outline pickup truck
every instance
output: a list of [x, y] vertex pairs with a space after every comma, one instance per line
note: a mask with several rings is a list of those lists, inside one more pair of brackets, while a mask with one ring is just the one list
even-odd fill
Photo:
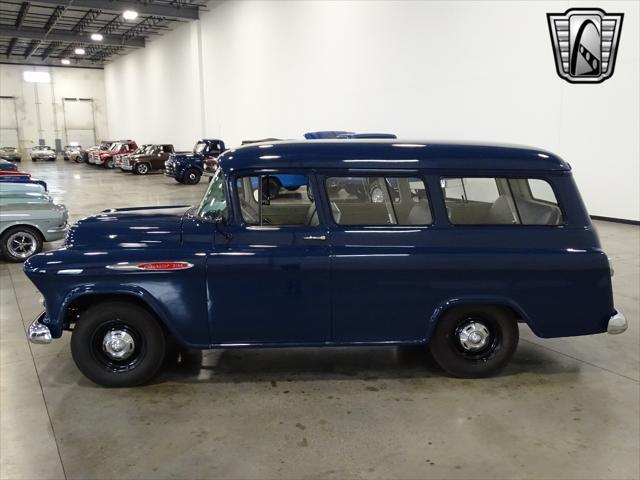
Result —
[[104, 151], [96, 151], [92, 152], [89, 162], [90, 163], [103, 166], [112, 169], [115, 167], [115, 156], [132, 152], [138, 148], [136, 142], [132, 140], [122, 140], [112, 144], [108, 150]]
[[226, 150], [224, 142], [219, 139], [201, 139], [196, 142], [192, 152], [181, 152], [172, 154], [165, 163], [165, 175], [172, 177], [179, 183], [190, 184], [197, 184], [205, 171], [207, 160], [216, 158]]
[[119, 168], [124, 171], [130, 171], [136, 174], [145, 175], [154, 170], [163, 170], [165, 167], [165, 162], [170, 158], [171, 154], [175, 153], [173, 145], [169, 144], [157, 144], [148, 146], [144, 151], [133, 155], [123, 157], [122, 163]]

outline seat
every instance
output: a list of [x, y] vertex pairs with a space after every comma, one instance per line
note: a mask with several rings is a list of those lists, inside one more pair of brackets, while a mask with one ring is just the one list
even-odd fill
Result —
[[518, 223], [514, 213], [514, 210], [511, 206], [511, 199], [504, 195], [500, 195], [491, 206], [485, 220], [484, 224], [513, 224]]
[[424, 201], [420, 201], [412, 207], [407, 218], [407, 225], [427, 225], [433, 223], [432, 216], [430, 210], [427, 205]]

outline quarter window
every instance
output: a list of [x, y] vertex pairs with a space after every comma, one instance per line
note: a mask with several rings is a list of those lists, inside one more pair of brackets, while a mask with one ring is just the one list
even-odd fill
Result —
[[533, 225], [559, 225], [564, 222], [563, 216], [552, 188], [547, 181], [539, 179], [529, 179], [495, 178], [491, 177], [481, 178], [469, 177], [465, 178], [445, 178], [440, 181], [450, 222], [457, 225], [510, 225], [514, 224]]
[[245, 176], [236, 178], [236, 187], [243, 221], [248, 225], [265, 226], [299, 226], [306, 225], [313, 226], [319, 224], [317, 209], [309, 184], [309, 176], [293, 173], [284, 173], [275, 175]]
[[414, 177], [329, 177], [325, 182], [333, 219], [337, 224], [344, 225], [428, 225], [432, 223], [432, 216], [423, 179]]

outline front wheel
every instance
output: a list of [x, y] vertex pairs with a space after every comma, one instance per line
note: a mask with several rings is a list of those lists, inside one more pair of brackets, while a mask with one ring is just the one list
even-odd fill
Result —
[[201, 173], [197, 170], [193, 168], [190, 168], [185, 172], [182, 183], [186, 184], [191, 185], [199, 183], [201, 177]]
[[148, 382], [158, 371], [164, 361], [166, 349], [166, 341], [165, 334], [155, 318], [144, 308], [127, 302], [111, 301], [94, 305], [81, 315], [73, 331], [71, 342], [71, 350], [74, 361], [83, 374], [95, 383], [107, 387], [131, 387]]
[[114, 167], [114, 161], [113, 159], [109, 159], [104, 163], [105, 168], [109, 169], [113, 169]]
[[436, 362], [450, 375], [463, 378], [479, 378], [486, 377], [496, 374], [506, 366], [516, 350], [519, 338], [519, 333], [516, 321], [501, 308], [492, 306], [467, 306], [453, 309], [445, 313], [438, 323], [429, 344], [429, 348]]
[[134, 167], [134, 172], [137, 174], [142, 175], [146, 175], [149, 171], [149, 165], [145, 163], [137, 163]]
[[0, 238], [0, 250], [7, 260], [14, 262], [23, 262], [30, 257], [42, 251], [43, 245], [43, 240], [41, 234], [33, 228], [25, 226], [19, 226], [6, 230]]

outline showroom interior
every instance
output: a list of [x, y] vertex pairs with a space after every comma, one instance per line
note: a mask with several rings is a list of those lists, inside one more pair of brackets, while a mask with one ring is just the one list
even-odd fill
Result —
[[[265, 479], [288, 478], [640, 479], [640, 2], [602, 1], [154, 0], [4, 0], [0, 7], [0, 364], [0, 479]], [[467, 378], [442, 364], [442, 353], [423, 342], [361, 334], [338, 341], [341, 302], [348, 303], [352, 325], [382, 328], [370, 315], [384, 309], [387, 324], [398, 325], [420, 296], [401, 270], [416, 273], [423, 263], [413, 252], [426, 250], [437, 266], [425, 272], [425, 289], [481, 288], [521, 293], [526, 300], [487, 306], [499, 323], [459, 323], [452, 340], [508, 342], [500, 322], [514, 321], [516, 336], [509, 363], [482, 378]], [[495, 167], [498, 201], [504, 196], [516, 218], [480, 230], [474, 221], [457, 229], [446, 190], [460, 187], [465, 204], [471, 184]], [[524, 170], [535, 201], [532, 179], [563, 177], [547, 183], [552, 199], [532, 203], [546, 208], [547, 225], [528, 226], [518, 194]], [[156, 370], [134, 385], [100, 380], [78, 359], [104, 357], [109, 374], [130, 373], [153, 357], [156, 336], [163, 345]], [[392, 208], [385, 224], [349, 223], [348, 200], [363, 193], [369, 203]], [[452, 298], [418, 315], [438, 333], [437, 319], [477, 306], [493, 297], [451, 307]], [[304, 233], [263, 223], [264, 214], [281, 208], [295, 209]], [[430, 208], [426, 221], [400, 220], [404, 191]], [[584, 326], [603, 298], [609, 323], [596, 332]], [[131, 329], [119, 317], [90, 333], [87, 329], [117, 307], [134, 318]], [[359, 268], [390, 245], [397, 251], [358, 278], [348, 268]], [[197, 337], [196, 324], [207, 325], [208, 340], [186, 341], [156, 314]], [[325, 314], [330, 340], [301, 340]], [[244, 312], [250, 312], [256, 342], [238, 336]], [[550, 331], [527, 319], [526, 301], [546, 317]], [[354, 192], [330, 182], [342, 178], [365, 180]], [[265, 277], [258, 256], [287, 277]], [[312, 272], [324, 274], [331, 294], [318, 289]], [[572, 60], [580, 54], [592, 71], [581, 75]], [[464, 267], [444, 279], [434, 275], [462, 262]], [[577, 21], [593, 36], [576, 41]], [[228, 308], [227, 328], [211, 314]], [[250, 202], [256, 203], [257, 224], [246, 219]], [[226, 208], [209, 217], [200, 213], [221, 202]], [[281, 325], [289, 325], [287, 341], [276, 340]], [[142, 359], [118, 370], [130, 354]], [[195, 317], [193, 311], [210, 312], [207, 321]], [[286, 293], [271, 293], [282, 280]], [[437, 167], [453, 173], [436, 177]]]

